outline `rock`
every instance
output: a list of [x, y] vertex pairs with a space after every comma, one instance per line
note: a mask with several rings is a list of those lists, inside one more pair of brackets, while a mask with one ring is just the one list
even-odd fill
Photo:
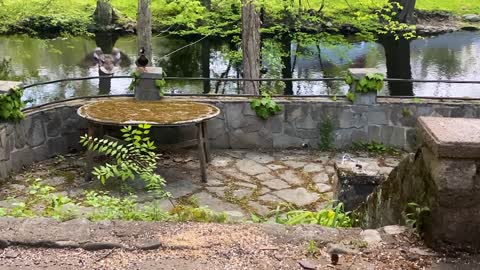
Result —
[[329, 180], [329, 176], [325, 173], [319, 173], [314, 176], [312, 180], [314, 181], [312, 182], [319, 183], [328, 184], [330, 179]]
[[165, 191], [170, 192], [173, 198], [178, 198], [183, 197], [191, 193], [200, 188], [201, 187], [193, 183], [189, 180], [183, 179], [185, 180], [181, 180], [170, 183], [167, 183], [165, 187]]
[[82, 248], [86, 250], [93, 251], [108, 249], [120, 248], [124, 248], [124, 246], [123, 245], [119, 243], [101, 242], [93, 242], [91, 243], [87, 243], [81, 246]]
[[53, 177], [47, 178], [41, 182], [45, 183], [43, 184], [49, 185], [54, 187], [57, 186], [61, 185], [65, 183], [65, 178], [60, 176], [57, 176]]
[[8, 188], [10, 191], [15, 193], [16, 192], [20, 192], [24, 190], [25, 190], [26, 187], [24, 185], [16, 184], [10, 184], [8, 187]]
[[4, 240], [0, 239], [0, 249], [3, 249], [8, 247], [9, 246], [9, 242], [6, 240]]
[[257, 187], [257, 185], [249, 183], [241, 182], [235, 182], [235, 185], [248, 188], [252, 189], [256, 189]]
[[152, 240], [148, 241], [138, 244], [134, 245], [139, 249], [144, 250], [151, 250], [160, 248], [162, 245], [162, 243], [160, 241], [156, 240]]
[[332, 190], [332, 186], [326, 184], [320, 183], [315, 185], [317, 186], [316, 187], [319, 193], [323, 193], [328, 192]]
[[57, 241], [53, 243], [56, 248], [79, 248], [80, 246], [80, 244], [74, 241]]
[[271, 155], [260, 153], [256, 153], [250, 152], [246, 154], [246, 158], [250, 159], [258, 163], [263, 164], [267, 164], [274, 161], [274, 157], [270, 156]]
[[374, 246], [380, 244], [382, 241], [382, 239], [379, 232], [376, 230], [369, 229], [367, 230], [362, 231], [360, 235], [364, 241], [368, 243], [370, 246]]
[[260, 180], [261, 181], [265, 181], [275, 179], [276, 177], [269, 173], [264, 173], [266, 174], [261, 174], [256, 176], [256, 178]]
[[251, 196], [252, 192], [252, 190], [248, 189], [239, 189], [234, 191], [233, 192], [232, 194], [235, 198], [240, 199], [246, 197], [247, 197]]
[[304, 269], [310, 270], [314, 270], [317, 269], [316, 264], [315, 264], [312, 262], [305, 260], [303, 260], [298, 262], [300, 266]]
[[480, 22], [480, 15], [474, 14], [464, 14], [466, 15], [462, 15], [464, 16], [462, 17], [464, 21], [469, 22]]
[[220, 197], [225, 197], [225, 193], [226, 187], [222, 186], [224, 187], [207, 187], [206, 190]]
[[288, 188], [290, 188], [290, 187], [287, 183], [282, 180], [278, 179], [272, 179], [274, 180], [270, 180], [262, 183], [270, 189], [276, 190], [280, 190]]
[[432, 252], [427, 251], [427, 250], [415, 247], [416, 248], [410, 248], [409, 251], [411, 253], [422, 256], [435, 256], [436, 254]]
[[210, 164], [215, 167], [225, 167], [229, 165], [233, 160], [231, 157], [219, 156], [215, 156], [217, 157], [214, 157]]
[[220, 171], [224, 174], [231, 178], [238, 180], [246, 181], [247, 182], [251, 181], [251, 177], [240, 172], [234, 168], [230, 168]]
[[258, 215], [264, 216], [268, 215], [270, 213], [270, 209], [267, 207], [257, 202], [251, 202], [250, 201], [249, 206], [254, 209], [255, 213], [260, 214]]
[[307, 163], [305, 162], [294, 161], [288, 160], [290, 161], [284, 161], [283, 163], [292, 168], [296, 169], [304, 167]]
[[383, 227], [383, 229], [386, 234], [393, 235], [401, 234], [405, 232], [407, 228], [403, 226], [393, 225], [389, 225], [391, 226], [387, 226]]
[[225, 184], [222, 181], [215, 178], [211, 179], [208, 179], [207, 183], [205, 184], [208, 186], [221, 186]]
[[258, 200], [268, 202], [279, 203], [284, 201], [279, 198], [275, 196], [270, 194], [268, 194], [258, 197]]
[[273, 193], [273, 194], [286, 201], [294, 204], [300, 207], [303, 206], [311, 204], [315, 202], [319, 199], [319, 195], [316, 193], [310, 192], [308, 191], [304, 188], [297, 188], [295, 189], [287, 189], [274, 192]]
[[257, 195], [263, 195], [267, 193], [271, 192], [271, 190], [265, 187], [261, 187], [260, 189], [256, 191]]
[[226, 214], [235, 218], [239, 217], [243, 217], [244, 215], [241, 208], [237, 205], [226, 202], [214, 197], [208, 193], [206, 192], [201, 192], [194, 195], [196, 196], [196, 197], [200, 206], [205, 206], [214, 211], [221, 212], [225, 212]]
[[355, 255], [359, 253], [358, 251], [347, 247], [341, 244], [328, 243], [326, 251], [330, 254], [338, 254], [351, 255]]
[[264, 173], [267, 173], [271, 171], [270, 169], [252, 160], [244, 159], [245, 160], [241, 160], [237, 161], [236, 166], [240, 172], [242, 172], [252, 176]]
[[268, 168], [272, 170], [278, 170], [286, 168], [284, 167], [286, 166], [275, 164], [270, 164], [266, 166], [268, 167]]
[[298, 176], [296, 175], [295, 171], [291, 170], [287, 170], [280, 174], [280, 177], [287, 182], [292, 185], [299, 185], [303, 184], [303, 180]]
[[321, 172], [325, 170], [322, 164], [315, 163], [311, 163], [304, 166], [303, 171], [308, 173], [317, 172]]

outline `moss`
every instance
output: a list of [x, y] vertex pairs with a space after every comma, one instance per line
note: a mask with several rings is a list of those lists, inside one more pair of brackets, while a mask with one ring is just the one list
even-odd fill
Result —
[[79, 109], [82, 116], [97, 122], [115, 123], [124, 124], [143, 122], [166, 125], [171, 124], [178, 124], [198, 121], [216, 116], [220, 110], [214, 106], [207, 104], [193, 102], [177, 101], [147, 101], [125, 100], [110, 100], [92, 103]]

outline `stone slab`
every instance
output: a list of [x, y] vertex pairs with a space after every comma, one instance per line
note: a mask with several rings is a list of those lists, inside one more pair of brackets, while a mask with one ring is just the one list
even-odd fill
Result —
[[22, 85], [22, 82], [14, 81], [0, 81], [0, 94], [5, 94], [9, 92], [9, 90], [15, 87], [18, 87]]
[[454, 118], [428, 117], [420, 117], [418, 120], [419, 132], [422, 139], [432, 150], [437, 157], [450, 158], [480, 158], [480, 119]]

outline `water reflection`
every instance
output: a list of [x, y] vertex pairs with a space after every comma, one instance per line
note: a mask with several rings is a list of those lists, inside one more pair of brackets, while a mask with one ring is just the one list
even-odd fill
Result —
[[[283, 77], [304, 78], [318, 78], [343, 76], [348, 67], [376, 67], [391, 77], [402, 78], [472, 80], [479, 79], [478, 72], [480, 68], [480, 36], [474, 32], [457, 32], [413, 41], [382, 39], [377, 43], [369, 42], [360, 42], [342, 46], [327, 46], [323, 44], [298, 44], [287, 36], [274, 40], [264, 40], [262, 58], [265, 69], [264, 78], [279, 78]], [[12, 65], [17, 74], [31, 77], [27, 82], [51, 80], [69, 77], [98, 76], [98, 68], [86, 62], [95, 48], [100, 46], [106, 54], [116, 47], [122, 50], [122, 63], [116, 75], [129, 75], [134, 67], [132, 61], [137, 56], [136, 37], [97, 36], [93, 38], [72, 37], [63, 39], [42, 40], [21, 36], [0, 37], [0, 55], [12, 59]], [[194, 77], [237, 78], [241, 76], [241, 66], [237, 46], [226, 40], [206, 40], [172, 54], [176, 50], [194, 41], [168, 37], [153, 37], [153, 63], [164, 68], [167, 76], [186, 77]], [[128, 92], [129, 79], [115, 79], [110, 82], [97, 80], [76, 82], [69, 82], [32, 88], [25, 93], [25, 98], [35, 104], [77, 96], [83, 96], [101, 94], [120, 94]], [[386, 95], [412, 95], [425, 96], [480, 97], [480, 85], [450, 84], [390, 83], [382, 93]], [[340, 94], [347, 90], [347, 86], [342, 82], [289, 82], [285, 83], [264, 83], [263, 86], [275, 89], [279, 93], [299, 95]], [[241, 83], [228, 82], [174, 81], [167, 84], [167, 91], [177, 93], [203, 93], [236, 94], [241, 88]]]

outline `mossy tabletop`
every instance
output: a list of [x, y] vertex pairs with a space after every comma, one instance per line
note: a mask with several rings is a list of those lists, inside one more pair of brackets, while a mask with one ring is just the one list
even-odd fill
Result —
[[82, 117], [97, 123], [104, 124], [120, 125], [146, 123], [156, 125], [181, 125], [185, 124], [196, 123], [213, 118], [219, 114], [220, 110], [216, 107], [210, 104], [184, 101], [149, 101], [127, 100], [110, 100], [106, 101], [100, 101], [85, 105], [78, 109], [78, 114]]

